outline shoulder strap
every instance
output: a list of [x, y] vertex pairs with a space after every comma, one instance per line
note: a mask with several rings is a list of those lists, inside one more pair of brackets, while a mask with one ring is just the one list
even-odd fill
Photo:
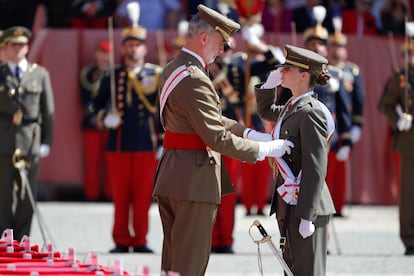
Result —
[[181, 80], [190, 75], [185, 65], [182, 65], [173, 71], [173, 72], [168, 78], [164, 84], [164, 85], [161, 91], [160, 98], [160, 119], [163, 126], [164, 128], [163, 110], [166, 102], [169, 95], [179, 83]]

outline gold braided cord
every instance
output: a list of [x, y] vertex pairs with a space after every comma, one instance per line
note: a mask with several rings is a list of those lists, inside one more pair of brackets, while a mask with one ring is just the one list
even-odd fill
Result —
[[158, 84], [159, 76], [155, 74], [156, 81], [149, 87], [153, 87], [152, 93], [149, 93], [149, 89], [144, 87], [133, 72], [129, 72], [128, 75], [127, 92], [127, 96], [130, 92], [131, 94], [131, 89], [134, 89], [138, 96], [140, 100], [141, 100], [148, 111], [154, 114], [158, 111], [158, 109], [157, 100], [154, 105], [150, 103], [146, 96], [147, 95], [152, 94], [157, 92], [156, 88]]
[[95, 82], [90, 82], [87, 78], [87, 73], [91, 68], [90, 66], [85, 68], [84, 68], [81, 73], [80, 80], [82, 87], [91, 92], [91, 98], [95, 98], [97, 94], [100, 84], [100, 79], [102, 78], [103, 74], [103, 72], [101, 72], [99, 76]]

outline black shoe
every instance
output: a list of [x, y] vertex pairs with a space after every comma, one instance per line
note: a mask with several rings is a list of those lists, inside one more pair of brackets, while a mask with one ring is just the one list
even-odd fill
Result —
[[246, 216], [251, 216], [252, 214], [250, 210], [246, 211], [246, 215], [245, 213]]
[[211, 253], [220, 253], [219, 250], [220, 252], [221, 248], [217, 246], [212, 246], [211, 249]]
[[129, 253], [129, 248], [128, 246], [120, 245], [116, 245], [115, 248], [112, 249], [108, 252], [113, 253]]
[[409, 256], [413, 256], [414, 254], [414, 246], [410, 246], [406, 248], [405, 255]]
[[134, 247], [133, 251], [137, 253], [154, 253], [154, 251], [145, 245], [141, 245], [143, 246]]
[[346, 218], [346, 216], [345, 216], [341, 213], [336, 213], [332, 216], [338, 218]]
[[226, 254], [234, 254], [234, 250], [233, 250], [231, 245], [227, 246], [225, 246], [221, 248], [221, 252], [219, 253]]
[[257, 216], [264, 216], [264, 214], [263, 210], [258, 210], [257, 212]]

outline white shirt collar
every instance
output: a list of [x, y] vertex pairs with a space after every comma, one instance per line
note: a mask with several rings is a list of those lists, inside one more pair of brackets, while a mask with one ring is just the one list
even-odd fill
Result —
[[19, 62], [19, 64], [14, 63], [10, 61], [8, 63], [9, 68], [11, 72], [15, 72], [16, 65], [17, 66], [19, 66], [22, 72], [22, 73], [26, 72], [28, 67], [28, 63], [27, 59], [23, 59], [23, 60]]
[[194, 52], [184, 47], [183, 46], [182, 51], [187, 53], [195, 57], [199, 60], [202, 65], [202, 67], [206, 67], [204, 66], [206, 65], [204, 61], [201, 57], [202, 56], [200, 56]]
[[315, 91], [311, 90], [307, 92], [293, 99], [292, 99], [291, 103], [292, 105], [294, 104], [302, 98], [303, 98], [307, 96], [311, 96], [315, 93], [313, 92]]

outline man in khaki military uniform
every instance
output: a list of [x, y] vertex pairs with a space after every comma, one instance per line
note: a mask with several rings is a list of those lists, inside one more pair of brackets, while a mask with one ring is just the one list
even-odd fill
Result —
[[241, 27], [238, 24], [204, 5], [198, 5], [199, 12], [190, 21], [186, 42], [179, 55], [165, 67], [160, 79], [160, 115], [165, 131], [163, 146], [164, 150], [158, 165], [153, 195], [157, 197], [164, 235], [161, 267], [163, 271], [176, 271], [182, 276], [196, 276], [205, 274], [210, 254], [212, 233], [217, 207], [223, 195], [232, 191], [230, 181], [222, 161], [221, 154], [253, 163], [257, 160], [262, 160], [267, 156], [283, 156], [294, 145], [288, 140], [271, 140], [270, 134], [263, 134], [268, 142], [249, 141], [240, 137], [252, 138], [256, 131], [249, 129], [221, 115], [220, 102], [205, 65], [214, 61], [217, 56], [223, 53], [225, 43], [230, 35]]
[[[19, 171], [14, 166], [16, 161], [23, 160], [26, 166], [28, 180], [32, 194], [36, 199], [37, 189], [38, 168], [39, 158], [48, 156], [52, 139], [54, 110], [53, 94], [48, 71], [39, 65], [28, 62], [26, 58], [29, 48], [28, 44], [32, 32], [24, 27], [16, 26], [5, 30], [3, 34], [4, 48], [8, 61], [0, 67], [0, 183], [0, 231], [9, 228], [14, 229], [14, 236], [18, 241], [25, 235], [30, 235], [30, 231], [33, 212], [33, 207], [29, 199], [28, 190], [24, 189]], [[13, 202], [13, 192], [16, 192], [16, 202]]]
[[406, 69], [401, 69], [393, 74], [386, 90], [380, 101], [379, 108], [385, 115], [393, 130], [395, 130], [393, 145], [393, 149], [398, 152], [400, 160], [400, 181], [399, 204], [400, 237], [406, 249], [405, 255], [414, 255], [414, 203], [413, 199], [414, 193], [414, 150], [413, 146], [414, 142], [414, 129], [412, 126], [412, 120], [414, 113], [414, 91], [411, 84], [414, 82], [414, 41], [412, 37], [408, 44], [403, 44], [403, 51], [408, 51], [409, 58], [408, 71], [406, 75]]

